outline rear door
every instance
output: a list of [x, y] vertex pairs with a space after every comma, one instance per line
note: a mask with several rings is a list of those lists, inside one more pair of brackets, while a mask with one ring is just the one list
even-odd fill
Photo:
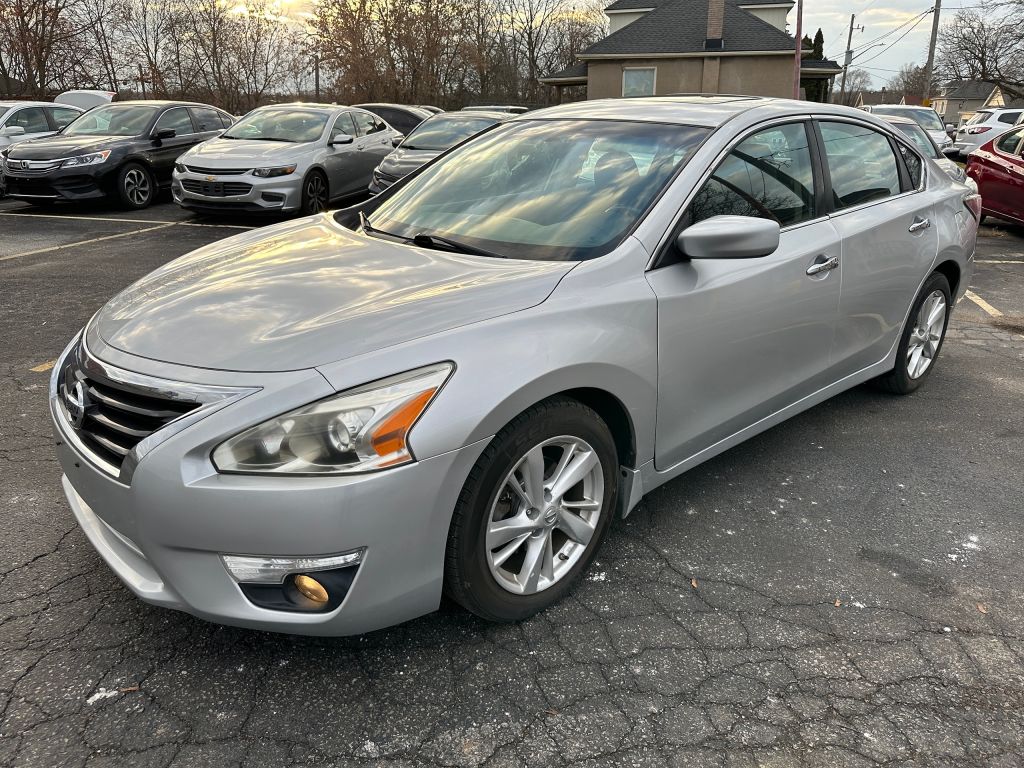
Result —
[[80, 111], [69, 107], [55, 106], [53, 107], [47, 107], [46, 111], [50, 120], [53, 131], [61, 130], [80, 115]]
[[359, 157], [354, 164], [356, 179], [356, 186], [360, 188], [367, 188], [372, 178], [372, 172], [383, 159], [393, 149], [391, 139], [394, 134], [379, 117], [367, 111], [361, 110], [353, 110], [351, 114], [355, 122], [358, 136], [353, 144]]
[[816, 121], [832, 209], [831, 221], [842, 241], [842, 293], [833, 354], [837, 378], [852, 374], [884, 359], [896, 343], [909, 307], [936, 257], [938, 237], [933, 208], [933, 193], [928, 190], [922, 164], [917, 164], [915, 180], [901, 156], [900, 144], [874, 128], [854, 120], [830, 119]]
[[224, 131], [223, 121], [220, 113], [211, 107], [191, 107], [190, 109], [193, 122], [195, 126], [197, 143], [208, 140], [217, 136]]
[[830, 379], [828, 371], [841, 285], [838, 237], [824, 210], [807, 121], [794, 121], [756, 129], [736, 144], [699, 189], [673, 232], [672, 240], [685, 227], [720, 214], [773, 218], [781, 225], [780, 245], [776, 252], [764, 258], [705, 260], [674, 259], [647, 273], [658, 300], [659, 391], [657, 412], [656, 465], [659, 471], [672, 467], [824, 386]]

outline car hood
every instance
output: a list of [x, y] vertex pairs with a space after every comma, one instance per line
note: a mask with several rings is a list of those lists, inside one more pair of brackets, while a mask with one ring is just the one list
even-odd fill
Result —
[[97, 151], [113, 149], [120, 145], [127, 144], [137, 141], [136, 137], [110, 136], [72, 136], [54, 135], [46, 137], [17, 142], [8, 156], [12, 159], [21, 159], [44, 160], [63, 158]]
[[381, 172], [398, 177], [402, 177], [417, 169], [439, 155], [441, 151], [398, 148], [384, 158], [379, 167]]
[[544, 301], [574, 263], [498, 259], [423, 249], [347, 231], [326, 214], [242, 234], [210, 245], [167, 264], [126, 289], [95, 315], [91, 329], [106, 343], [126, 353], [160, 361], [197, 367], [237, 371], [280, 371], [310, 368], [534, 306]]
[[930, 137], [934, 140], [941, 146], [945, 143], [950, 143], [951, 140], [945, 130], [926, 130]]
[[216, 168], [228, 168], [243, 164], [262, 164], [296, 159], [308, 152], [315, 143], [292, 143], [235, 139], [215, 138], [202, 143], [189, 150], [179, 161], [201, 163], [203, 167]]

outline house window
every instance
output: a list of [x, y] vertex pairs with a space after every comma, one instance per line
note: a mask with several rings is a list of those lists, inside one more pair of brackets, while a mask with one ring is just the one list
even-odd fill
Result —
[[648, 68], [627, 68], [623, 69], [622, 97], [653, 96], [655, 92], [656, 78], [656, 67]]

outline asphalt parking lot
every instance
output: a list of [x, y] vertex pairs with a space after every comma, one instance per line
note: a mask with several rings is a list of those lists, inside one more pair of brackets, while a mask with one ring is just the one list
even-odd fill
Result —
[[139, 602], [117, 581], [79, 531], [63, 498], [46, 415], [48, 365], [95, 310], [126, 284], [172, 258], [255, 223], [194, 219], [167, 203], [132, 215], [100, 207], [36, 209], [0, 201], [0, 703], [0, 766], [152, 766], [278, 768], [285, 766], [749, 766], [1024, 766], [1024, 458], [1024, 228], [984, 226], [971, 294], [957, 307], [938, 367], [925, 388], [905, 399], [858, 387], [734, 449], [649, 495], [629, 518], [616, 524], [595, 567], [571, 599], [522, 625], [490, 626], [452, 608], [393, 629], [355, 638], [306, 639], [220, 627]]

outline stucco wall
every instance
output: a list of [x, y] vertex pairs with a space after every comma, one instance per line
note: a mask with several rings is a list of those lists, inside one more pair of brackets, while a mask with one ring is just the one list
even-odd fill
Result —
[[702, 58], [605, 60], [589, 60], [587, 99], [622, 97], [622, 72], [624, 67], [657, 67], [656, 94], [713, 92], [788, 97], [792, 96], [792, 56], [762, 56], [720, 57], [717, 88], [703, 82], [704, 62]]
[[782, 31], [786, 31], [786, 25], [789, 9], [779, 8], [760, 8], [753, 6], [744, 9], [753, 15], [771, 24]]
[[644, 16], [648, 11], [643, 11], [639, 12], [623, 13], [618, 12], [614, 13], [606, 14], [609, 24], [609, 34], [613, 33]]

